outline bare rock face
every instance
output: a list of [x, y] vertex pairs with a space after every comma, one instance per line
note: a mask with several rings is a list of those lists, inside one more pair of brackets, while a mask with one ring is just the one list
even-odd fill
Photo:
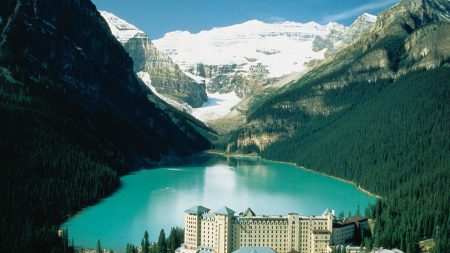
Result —
[[287, 22], [271, 24], [256, 20], [249, 21], [231, 26], [216, 28], [195, 34], [185, 31], [178, 31], [167, 33], [164, 37], [154, 41], [157, 48], [171, 57], [173, 61], [179, 65], [182, 70], [200, 78], [205, 79], [208, 93], [226, 94], [233, 92], [242, 99], [249, 98], [261, 92], [266, 86], [279, 81], [294, 73], [304, 73], [317, 62], [324, 58], [324, 50], [328, 53], [336, 52], [338, 47], [346, 45], [354, 40], [362, 33], [372, 26], [376, 17], [365, 13], [354, 26], [348, 27], [332, 22], [326, 25], [321, 25], [313, 22], [305, 23]]
[[133, 60], [134, 63], [133, 68], [136, 73], [142, 72], [147, 73], [150, 77], [150, 82], [144, 82], [165, 99], [173, 100], [180, 104], [186, 103], [192, 107], [200, 107], [203, 103], [207, 101], [207, 96], [204, 82], [198, 82], [184, 74], [176, 64], [166, 55], [157, 49], [146, 34], [133, 25], [108, 12], [100, 11], [101, 14], [107, 22], [112, 33], [123, 46]]
[[123, 46], [135, 63], [133, 68], [136, 73], [144, 71], [150, 75], [151, 84], [157, 92], [180, 103], [186, 103], [193, 107], [198, 107], [202, 106], [203, 102], [207, 101], [206, 87], [204, 82], [197, 82], [182, 72], [177, 65], [173, 63], [171, 59], [166, 55], [157, 50], [148, 37], [139, 36], [129, 39]]
[[364, 13], [356, 19], [344, 33], [343, 36], [343, 44], [345, 45], [349, 45], [354, 42], [363, 34], [371, 30], [374, 25], [377, 19], [377, 17], [367, 13]]

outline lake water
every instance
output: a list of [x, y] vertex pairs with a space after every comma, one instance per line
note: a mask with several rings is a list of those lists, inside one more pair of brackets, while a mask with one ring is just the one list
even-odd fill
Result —
[[360, 191], [353, 185], [295, 167], [288, 164], [272, 162], [256, 158], [229, 158], [214, 156], [197, 156], [184, 167], [170, 167], [139, 171], [121, 178], [122, 187], [116, 192], [96, 205], [86, 208], [62, 225], [69, 228], [69, 239], [74, 238], [75, 245], [94, 248], [98, 239], [100, 239], [102, 247], [123, 252], [127, 243], [140, 244], [144, 231], [148, 230], [151, 240], [156, 242], [160, 229], [164, 228], [167, 236], [171, 227], [178, 226], [183, 227], [184, 211], [193, 205], [202, 205], [215, 211], [225, 205], [239, 213], [250, 207], [258, 214], [284, 214], [296, 212], [302, 215], [319, 215], [327, 208], [334, 209], [337, 214], [341, 211], [354, 213], [358, 205], [363, 213], [368, 203], [374, 202], [374, 198]]

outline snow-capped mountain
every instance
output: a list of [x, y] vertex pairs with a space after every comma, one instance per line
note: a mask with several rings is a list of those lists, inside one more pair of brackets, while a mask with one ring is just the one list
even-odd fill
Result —
[[373, 15], [366, 13], [365, 13], [360, 16], [351, 24], [343, 35], [343, 38], [344, 44], [349, 44], [356, 40], [362, 33], [370, 29], [376, 21], [377, 17]]
[[363, 13], [359, 18], [358, 16], [357, 20], [362, 20], [367, 22], [374, 23], [376, 22], [377, 18], [376, 16], [368, 13]]
[[154, 93], [167, 102], [181, 109], [191, 110], [191, 107], [200, 107], [207, 99], [204, 82], [198, 82], [181, 71], [179, 67], [166, 55], [157, 49], [145, 33], [136, 27], [111, 13], [104, 11], [99, 11], [107, 22], [112, 33], [123, 46], [133, 60], [133, 69], [144, 82]]
[[[274, 23], [266, 23], [256, 20], [252, 20], [231, 26], [215, 28], [194, 34], [186, 31], [169, 32], [162, 38], [152, 42], [142, 30], [109, 12], [101, 11], [113, 34], [122, 44], [133, 59], [135, 72], [160, 97], [170, 103], [189, 112], [200, 120], [209, 121], [224, 117], [244, 98], [249, 98], [261, 90], [293, 73], [304, 73], [327, 56], [336, 52], [339, 48], [352, 43], [362, 33], [371, 28], [377, 17], [366, 13], [360, 16], [348, 27], [332, 22], [323, 26], [315, 22], [303, 23], [290, 22]], [[203, 104], [208, 98], [208, 102]]]
[[146, 36], [145, 33], [133, 25], [120, 18], [109, 12], [105, 11], [99, 11], [100, 13], [107, 22], [112, 34], [114, 35], [119, 42], [124, 43], [126, 42], [133, 37], [141, 35], [142, 36]]
[[345, 33], [346, 27], [333, 22], [323, 26], [313, 22], [304, 24], [292, 22], [287, 22], [271, 24], [256, 20], [252, 20], [241, 24], [218, 28], [194, 34], [186, 31], [178, 31], [167, 33], [163, 38], [153, 41], [156, 47], [170, 56], [182, 69], [186, 71], [200, 63], [207, 65], [238, 65], [236, 71], [248, 72], [252, 66], [262, 65], [267, 67], [268, 77], [278, 77], [295, 72], [300, 72], [306, 69], [305, 63], [311, 60], [324, 58], [324, 51], [312, 51], [312, 43], [317, 36], [324, 37], [332, 33]]
[[336, 46], [341, 45], [347, 33], [360, 33], [366, 31], [376, 21], [376, 16], [364, 12], [352, 25], [348, 27], [332, 22], [326, 25], [321, 25], [315, 22], [303, 23], [290, 22], [274, 23], [265, 23], [256, 19], [232, 26], [216, 28], [194, 34], [187, 31], [177, 31], [168, 33], [162, 38], [153, 41], [156, 47], [170, 56], [182, 69], [186, 71], [200, 63], [208, 65], [228, 65], [235, 64], [239, 66], [236, 70], [249, 71], [250, 67], [260, 64], [267, 67], [269, 77], [278, 77], [295, 72], [300, 72], [306, 69], [305, 63], [315, 59], [323, 59], [325, 51], [321, 50], [313, 50], [313, 42], [317, 37], [326, 38], [332, 36], [336, 38], [333, 42]]
[[[275, 23], [267, 23], [256, 20], [251, 20], [243, 23], [225, 27], [219, 27], [193, 34], [187, 31], [176, 31], [167, 33], [161, 38], [153, 41], [154, 45], [161, 51], [167, 54], [183, 71], [200, 80], [205, 80], [209, 97], [219, 94], [225, 95], [223, 99], [233, 98], [233, 103], [222, 103], [233, 106], [243, 99], [252, 96], [257, 91], [271, 83], [278, 81], [283, 77], [294, 73], [305, 72], [329, 54], [333, 54], [340, 48], [351, 43], [361, 34], [370, 28], [376, 20], [376, 16], [364, 13], [349, 27], [333, 22], [323, 25], [314, 22], [304, 23], [289, 22]], [[204, 121], [208, 121], [223, 117], [224, 109], [220, 115], [214, 114], [214, 108], [193, 111], [193, 115]]]

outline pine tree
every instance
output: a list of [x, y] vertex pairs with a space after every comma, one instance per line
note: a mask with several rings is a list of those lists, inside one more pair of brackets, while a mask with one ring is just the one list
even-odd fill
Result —
[[137, 253], [138, 251], [134, 245], [132, 244], [127, 243], [126, 247], [126, 251], [124, 252], [129, 253]]
[[165, 234], [164, 229], [161, 229], [158, 241], [157, 253], [167, 253], [167, 247], [166, 238]]
[[101, 243], [100, 245], [100, 240], [97, 241], [96, 253], [101, 253], [102, 252]]
[[175, 228], [171, 228], [171, 231], [168, 238], [167, 239], [167, 245], [168, 249], [171, 253], [175, 251], [176, 244], [175, 239], [176, 241], [176, 232]]
[[143, 245], [142, 244], [143, 252], [145, 253], [149, 253], [149, 235], [147, 229], [144, 234]]
[[150, 246], [150, 248], [149, 253], [157, 253], [158, 249], [157, 250], [157, 245], [154, 243], [153, 242]]

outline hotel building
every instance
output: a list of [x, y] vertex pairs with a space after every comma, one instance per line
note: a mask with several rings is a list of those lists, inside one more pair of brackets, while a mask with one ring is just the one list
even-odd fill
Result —
[[234, 211], [226, 207], [224, 207], [212, 213], [208, 208], [200, 206], [195, 206], [185, 211], [185, 242], [178, 251], [182, 253], [230, 253], [242, 248], [255, 247], [265, 247], [270, 248], [279, 253], [326, 253], [331, 252], [330, 244], [333, 221], [333, 212], [327, 209], [321, 216], [303, 216], [293, 213], [286, 215], [269, 216], [265, 215], [257, 215], [249, 208], [244, 212], [236, 216]]
[[332, 245], [346, 245], [353, 244], [359, 245], [362, 238], [364, 238], [365, 233], [370, 230], [367, 217], [362, 217], [357, 215], [348, 218], [341, 221], [333, 221], [332, 238]]

